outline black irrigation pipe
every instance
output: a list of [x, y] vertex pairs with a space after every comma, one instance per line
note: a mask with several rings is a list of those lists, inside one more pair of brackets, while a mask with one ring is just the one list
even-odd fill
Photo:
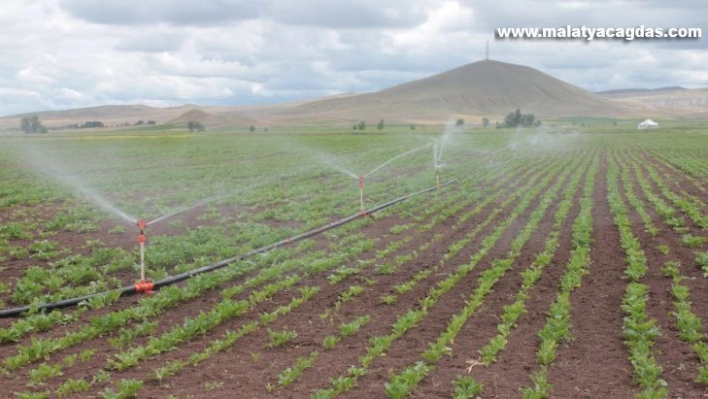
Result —
[[[383, 210], [391, 206], [409, 199], [414, 196], [426, 193], [457, 182], [454, 178], [440, 185], [430, 187], [392, 200], [368, 210], [362, 211], [345, 218], [274, 243], [237, 256], [222, 260], [216, 263], [173, 276], [167, 277], [161, 280], [153, 282], [140, 282], [133, 285], [120, 288], [115, 290], [120, 292], [121, 297], [143, 292], [148, 292], [169, 285], [186, 280], [197, 275], [221, 269], [237, 261], [243, 260], [252, 256], [317, 235], [350, 222], [359, 218], [367, 216]], [[37, 310], [50, 310], [74, 306], [104, 293], [95, 293], [79, 297], [51, 303], [37, 305]], [[18, 316], [30, 310], [30, 305], [16, 308], [0, 310], [0, 318]]]

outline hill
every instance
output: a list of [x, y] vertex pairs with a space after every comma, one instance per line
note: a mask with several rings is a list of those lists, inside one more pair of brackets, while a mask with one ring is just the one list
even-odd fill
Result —
[[636, 88], [616, 89], [596, 92], [596, 94], [610, 98], [618, 97], [631, 96], [642, 94], [653, 94], [663, 92], [669, 92], [674, 91], [687, 90], [680, 86], [667, 86], [669, 87], [664, 87], [652, 89], [640, 88]]
[[[476, 123], [484, 117], [499, 121], [509, 112], [519, 108], [525, 113], [533, 113], [538, 118], [544, 120], [570, 116], [631, 117], [643, 117], [647, 115], [680, 116], [697, 114], [708, 106], [708, 91], [694, 90], [672, 87], [655, 90], [628, 89], [608, 92], [599, 95], [570, 84], [530, 67], [489, 60], [484, 60], [465, 65], [445, 72], [371, 93], [347, 94], [275, 105], [229, 106], [209, 106], [187, 105], [165, 108], [158, 108], [141, 105], [104, 106], [61, 111], [36, 112], [47, 127], [55, 127], [95, 120], [101, 121], [108, 126], [152, 120], [158, 123], [185, 124], [190, 120], [197, 120], [210, 127], [246, 127], [252, 124], [258, 127], [274, 125], [315, 123], [319, 122], [350, 123], [357, 120], [414, 123], [440, 123], [449, 119], [461, 117]], [[17, 129], [22, 115], [0, 118], [0, 129]]]
[[631, 104], [635, 106], [642, 106], [648, 109], [655, 109], [662, 110], [663, 114], [667, 114], [677, 117], [705, 117], [708, 106], [708, 89], [687, 89], [680, 87], [668, 87], [666, 88], [643, 90], [626, 90], [606, 92], [600, 93], [603, 97], [627, 104]]
[[411, 121], [432, 119], [439, 121], [453, 116], [472, 117], [500, 117], [517, 108], [530, 112], [541, 118], [554, 118], [564, 116], [616, 116], [640, 113], [637, 108], [625, 102], [616, 102], [567, 83], [532, 68], [498, 61], [485, 60], [465, 65], [436, 75], [395, 86], [378, 92], [312, 102], [284, 110], [280, 116], [296, 119], [304, 117], [319, 119], [361, 118]]

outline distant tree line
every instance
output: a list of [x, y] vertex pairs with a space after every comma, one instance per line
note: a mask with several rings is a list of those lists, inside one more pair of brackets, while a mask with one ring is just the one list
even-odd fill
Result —
[[[365, 121], [360, 121], [357, 123], [352, 125], [353, 130], [358, 130], [362, 131], [366, 129], [366, 125]], [[381, 118], [375, 127], [379, 130], [383, 130], [385, 127], [385, 121]]]
[[541, 121], [535, 118], [534, 114], [525, 114], [521, 113], [520, 109], [515, 110], [506, 115], [503, 126], [497, 126], [500, 127], [537, 127], [541, 125]]
[[360, 130], [362, 131], [366, 129], [366, 124], [364, 121], [360, 121], [359, 123], [353, 125], [353, 130]]
[[38, 115], [29, 115], [31, 116], [26, 116], [21, 119], [20, 124], [20, 128], [24, 133], [29, 134], [40, 133], [42, 134], [47, 133], [47, 127], [43, 126], [40, 120]]
[[102, 128], [104, 127], [104, 123], [100, 121], [87, 121], [85, 122], [78, 127], [80, 128]]

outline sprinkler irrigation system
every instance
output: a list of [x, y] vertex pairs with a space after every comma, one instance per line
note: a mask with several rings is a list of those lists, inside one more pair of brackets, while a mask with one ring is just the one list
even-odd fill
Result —
[[[135, 284], [114, 290], [119, 292], [121, 297], [141, 293], [149, 293], [162, 287], [186, 280], [197, 275], [218, 270], [238, 261], [308, 238], [312, 237], [337, 227], [341, 226], [359, 218], [371, 215], [418, 195], [439, 189], [458, 181], [454, 179], [437, 186], [429, 187], [386, 202], [371, 209], [356, 213], [350, 216], [308, 231], [234, 257], [222, 260], [216, 263], [180, 274], [168, 277], [158, 281], [152, 282], [145, 281], [141, 273], [142, 281]], [[106, 293], [96, 293], [64, 300], [53, 303], [41, 304], [36, 306], [36, 310], [51, 310], [78, 305], [92, 298]], [[29, 311], [29, 306], [0, 310], [0, 318], [18, 316]], [[144, 234], [141, 229], [141, 234], [144, 244]], [[144, 223], [146, 227], [151, 222]]]
[[[96, 195], [88, 196], [103, 208], [118, 216], [125, 221], [137, 226], [140, 258], [140, 280], [133, 285], [122, 287], [110, 292], [118, 291], [121, 297], [138, 293], [150, 294], [161, 287], [179, 282], [200, 274], [217, 270], [233, 263], [276, 248], [317, 235], [350, 222], [358, 218], [368, 216], [385, 209], [397, 203], [405, 201], [414, 196], [429, 192], [457, 182], [456, 178], [441, 184], [439, 169], [443, 166], [439, 162], [445, 142], [449, 133], [447, 128], [441, 139], [402, 153], [386, 161], [365, 174], [357, 175], [341, 168], [334, 168], [358, 180], [360, 195], [360, 208], [359, 212], [348, 217], [300, 234], [228, 259], [184, 273], [169, 277], [153, 282], [146, 279], [145, 253], [146, 236], [145, 231], [148, 226], [158, 223], [212, 202], [235, 194], [241, 190], [231, 193], [205, 199], [193, 205], [148, 221], [134, 218], [119, 209]], [[436, 173], [436, 185], [428, 188], [397, 198], [368, 210], [365, 208], [364, 197], [365, 179], [400, 158], [407, 156], [433, 145], [434, 163]], [[49, 310], [78, 305], [96, 296], [106, 294], [105, 292], [90, 294], [83, 296], [37, 306], [36, 310]], [[16, 308], [0, 310], [0, 318], [17, 316], [30, 311], [30, 305]], [[79, 190], [88, 193], [87, 189]]]
[[364, 201], [364, 197], [365, 180], [373, 174], [398, 159], [412, 154], [422, 150], [432, 145], [429, 143], [422, 146], [408, 151], [398, 155], [392, 158], [381, 164], [369, 172], [365, 174], [359, 175], [352, 174], [347, 172], [347, 174], [359, 180], [358, 181], [360, 195], [360, 212], [365, 216], [366, 212]]

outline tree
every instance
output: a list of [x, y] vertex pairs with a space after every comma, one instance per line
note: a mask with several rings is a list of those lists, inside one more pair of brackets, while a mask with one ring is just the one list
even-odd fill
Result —
[[528, 127], [533, 126], [535, 120], [535, 116], [532, 114], [522, 114], [520, 118], [520, 124], [525, 127]]
[[489, 118], [485, 117], [483, 117], [482, 120], [482, 124], [484, 128], [487, 128], [489, 126], [490, 122]]
[[144, 121], [142, 120], [138, 120], [135, 124], [135, 126], [139, 126], [144, 124]]
[[152, 120], [149, 120], [145, 123], [148, 125], [156, 125], [156, 121]]
[[411, 130], [415, 130], [416, 126], [415, 124], [411, 124], [410, 127]]
[[23, 132], [27, 134], [36, 133], [47, 133], [47, 129], [42, 124], [37, 115], [29, 115], [31, 116], [26, 116], [22, 118], [20, 123], [20, 127]]
[[384, 127], [384, 121], [382, 118], [377, 125], [378, 130], [382, 130]]
[[455, 125], [458, 126], [456, 127], [463, 126], [465, 122], [464, 123], [464, 119], [460, 118], [458, 119], [457, 120]]
[[187, 125], [188, 128], [190, 132], [195, 132], [195, 131], [199, 132], [203, 132], [205, 131], [205, 127], [201, 122], [197, 121], [189, 121]]
[[86, 121], [86, 122], [79, 126], [79, 128], [100, 128], [104, 127], [104, 126], [103, 122], [99, 121]]
[[362, 131], [365, 130], [366, 126], [365, 122], [364, 121], [360, 121], [358, 125], [358, 129]]
[[256, 128], [255, 127], [254, 125], [250, 125], [249, 130], [250, 132], [254, 132]]
[[504, 120], [504, 127], [526, 127], [539, 126], [541, 121], [536, 120], [534, 114], [525, 114], [521, 113], [520, 109], [516, 109], [516, 110], [507, 114]]

